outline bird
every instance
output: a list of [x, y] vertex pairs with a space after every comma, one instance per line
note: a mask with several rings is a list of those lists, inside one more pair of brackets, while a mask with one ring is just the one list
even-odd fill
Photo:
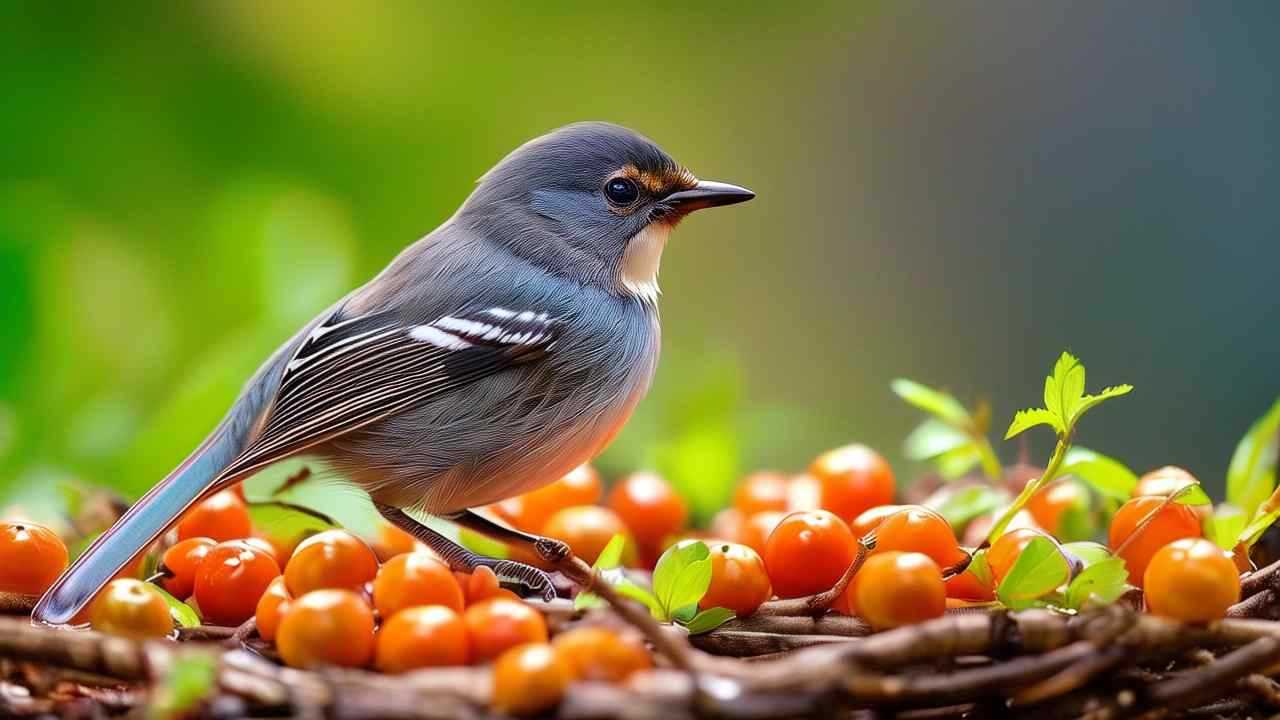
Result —
[[614, 438], [649, 388], [658, 360], [660, 340], [657, 275], [670, 232], [692, 211], [751, 200], [755, 193], [737, 185], [700, 179], [652, 141], [624, 126], [582, 121], [523, 143], [483, 175], [452, 217], [401, 252], [384, 270], [315, 317], [271, 355], [251, 378], [220, 423], [188, 457], [130, 508], [79, 557], [39, 600], [31, 615], [35, 624], [69, 625], [107, 582], [160, 537], [193, 505], [286, 457], [317, 457], [367, 494], [382, 517], [434, 548], [455, 570], [487, 565], [506, 583], [550, 599], [555, 591], [544, 572], [523, 563], [478, 556], [411, 517], [411, 511], [432, 515], [502, 540], [528, 543], [550, 561], [568, 555], [566, 544], [510, 529], [472, 509], [546, 485], [594, 457]]

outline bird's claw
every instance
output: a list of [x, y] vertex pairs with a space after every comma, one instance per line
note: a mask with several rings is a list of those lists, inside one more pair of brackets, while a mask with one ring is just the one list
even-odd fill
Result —
[[568, 557], [571, 552], [570, 548], [566, 543], [552, 538], [539, 537], [534, 546], [538, 555], [543, 561], [554, 565], [559, 563]]
[[528, 590], [530, 595], [538, 595], [545, 601], [549, 602], [555, 599], [557, 595], [555, 588], [549, 576], [541, 570], [530, 565], [510, 560], [494, 560], [481, 563], [489, 566], [500, 581], [517, 585]]

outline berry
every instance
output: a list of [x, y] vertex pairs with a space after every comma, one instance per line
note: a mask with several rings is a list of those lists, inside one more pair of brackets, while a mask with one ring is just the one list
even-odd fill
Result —
[[1240, 599], [1240, 585], [1238, 570], [1228, 555], [1212, 542], [1197, 538], [1188, 538], [1175, 541], [1161, 548], [1152, 558], [1145, 571], [1143, 586], [1147, 606], [1152, 613], [1186, 622], [1206, 622], [1224, 617], [1228, 609]]
[[901, 510], [884, 519], [875, 529], [876, 546], [873, 552], [878, 553], [894, 551], [924, 553], [941, 567], [949, 567], [965, 560], [967, 556], [960, 548], [951, 526], [937, 512], [922, 506], [907, 506]]
[[[1131, 499], [1123, 504], [1113, 516], [1109, 531], [1109, 546], [1114, 552], [1124, 546], [1122, 551], [1117, 553], [1124, 561], [1129, 573], [1129, 582], [1141, 588], [1147, 566], [1152, 558], [1161, 548], [1178, 539], [1201, 537], [1201, 525], [1199, 517], [1191, 508], [1175, 503], [1164, 504], [1165, 497], [1144, 496]], [[1152, 512], [1157, 513], [1134, 540], [1125, 544], [1141, 522]]]
[[889, 552], [870, 556], [857, 574], [846, 593], [852, 595], [850, 606], [877, 631], [920, 622], [942, 616], [946, 608], [946, 591], [939, 566], [925, 554], [911, 552]]
[[492, 508], [499, 517], [519, 529], [532, 533], [543, 533], [543, 528], [552, 515], [562, 508], [583, 505], [592, 505], [598, 502], [602, 496], [603, 488], [599, 475], [590, 465], [582, 465], [556, 481], [530, 492], [498, 502]]
[[791, 478], [788, 487], [787, 504], [785, 511], [792, 512], [821, 509], [821, 485], [817, 478], [809, 474], [801, 474]]
[[407, 553], [426, 549], [425, 545], [417, 540], [407, 532], [389, 523], [383, 523], [379, 524], [378, 537], [371, 545], [379, 561], [384, 563], [396, 556]]
[[161, 579], [159, 584], [175, 598], [185, 599], [191, 595], [194, 589], [195, 574], [201, 561], [216, 544], [214, 540], [204, 537], [196, 537], [180, 541], [168, 549], [162, 557], [162, 567], [171, 574]]
[[493, 693], [492, 704], [495, 710], [507, 714], [524, 716], [540, 714], [552, 708], [560, 702], [570, 681], [570, 670], [551, 646], [543, 642], [527, 644], [510, 649], [499, 658], [493, 668]]
[[630, 475], [618, 482], [609, 493], [608, 505], [622, 520], [640, 545], [656, 547], [666, 538], [683, 530], [688, 514], [686, 502], [657, 474], [640, 472]]
[[465, 623], [460, 615], [452, 609], [439, 605], [425, 605], [407, 608], [396, 613], [383, 623], [376, 636], [375, 653], [375, 665], [380, 671], [388, 673], [402, 673], [416, 668], [466, 665], [470, 658], [470, 644]]
[[754, 514], [744, 519], [739, 542], [750, 547], [763, 557], [768, 539], [774, 530], [788, 514], [784, 512], [772, 511]]
[[1150, 471], [1142, 476], [1131, 492], [1132, 497], [1147, 496], [1157, 496], [1164, 497], [1172, 494], [1185, 487], [1199, 482], [1191, 473], [1184, 469], [1176, 466], [1166, 466]]
[[197, 568], [194, 583], [194, 596], [206, 623], [236, 627], [255, 614], [257, 603], [270, 584], [280, 573], [278, 565], [269, 554], [240, 540], [234, 540], [220, 543], [209, 549]]
[[945, 580], [947, 598], [974, 602], [988, 602], [995, 599], [994, 589], [982, 581], [970, 570], [966, 570]]
[[1089, 508], [1090, 499], [1088, 491], [1078, 483], [1069, 479], [1055, 480], [1048, 486], [1041, 489], [1032, 496], [1026, 506], [1036, 523], [1053, 535], [1060, 536], [1064, 533], [1063, 521], [1069, 511], [1078, 510], [1085, 510]]
[[22, 522], [2, 522], [0, 526], [0, 591], [28, 595], [39, 595], [49, 588], [67, 566], [69, 557], [66, 546], [54, 532], [43, 526]]
[[628, 537], [623, 557], [623, 565], [633, 565], [635, 560], [635, 544], [631, 541], [627, 526], [617, 513], [607, 508], [591, 505], [563, 508], [549, 519], [543, 529], [543, 535], [566, 542], [574, 554], [589, 564], [593, 563], [614, 536], [620, 534]]
[[553, 648], [568, 669], [573, 681], [593, 681], [617, 683], [625, 680], [633, 673], [651, 668], [652, 661], [643, 644], [629, 636], [624, 636], [602, 627], [584, 627], [566, 631], [555, 638]]
[[382, 566], [373, 582], [373, 604], [383, 618], [388, 618], [405, 608], [418, 605], [440, 605], [459, 613], [464, 609], [464, 599], [462, 590], [450, 569], [444, 563], [426, 552], [416, 552], [396, 556]]
[[335, 529], [325, 531], [309, 537], [299, 545], [292, 555], [284, 571], [286, 586], [296, 598], [316, 589], [357, 589], [375, 578], [378, 570], [378, 561], [372, 549], [360, 538], [344, 530]]
[[831, 588], [843, 575], [853, 561], [856, 553], [856, 541], [848, 527], [839, 517], [825, 510], [795, 512], [782, 519], [767, 540], [763, 557], [775, 592], [781, 598], [791, 598], [814, 594]]
[[178, 525], [178, 538], [182, 540], [199, 537], [206, 537], [218, 542], [247, 538], [251, 533], [251, 519], [246, 505], [243, 499], [231, 490], [223, 490], [212, 495], [187, 511]]
[[726, 508], [716, 513], [711, 520], [709, 527], [709, 535], [712, 539], [733, 542], [742, 542], [744, 526], [747, 516], [736, 508]]
[[847, 522], [851, 521], [863, 512], [873, 507], [892, 503], [894, 494], [894, 476], [887, 462], [877, 453], [864, 445], [853, 444], [826, 452], [813, 461], [808, 472], [818, 481], [820, 488], [820, 507], [834, 513]]
[[994, 583], [997, 587], [1016, 562], [1019, 556], [1029, 543], [1036, 537], [1045, 537], [1052, 541], [1053, 538], [1040, 531], [1028, 528], [1018, 528], [1007, 532], [1001, 536], [992, 544], [987, 553], [987, 561]]
[[154, 587], [140, 580], [128, 579], [117, 579], [110, 582], [107, 586], [94, 600], [90, 609], [90, 623], [94, 629], [104, 633], [136, 639], [163, 637], [174, 631], [174, 624], [166, 601]]
[[755, 612], [772, 594], [771, 584], [762, 559], [754, 550], [744, 545], [729, 543], [712, 542], [708, 545], [712, 567], [711, 583], [699, 604], [703, 608], [723, 607], [733, 611], [739, 617], [746, 617]]
[[533, 642], [546, 642], [548, 633], [545, 620], [542, 614], [522, 602], [501, 598], [496, 598], [478, 603], [468, 608], [463, 617], [471, 639], [474, 659], [481, 662], [491, 660], [509, 649], [522, 644]]
[[733, 506], [745, 516], [767, 511], [786, 511], [788, 506], [789, 481], [786, 476], [773, 472], [759, 472], [745, 477], [735, 490]]
[[289, 602], [277, 629], [276, 644], [282, 658], [289, 666], [303, 669], [324, 665], [346, 667], [362, 667], [368, 665], [374, 654], [374, 618], [372, 610], [360, 596], [348, 590], [336, 589], [322, 589], [308, 593]]
[[888, 504], [871, 508], [859, 514], [849, 525], [856, 538], [860, 539], [880, 525], [886, 519], [901, 510], [911, 507], [920, 507], [922, 506], [913, 506]]
[[255, 620], [258, 633], [263, 640], [274, 643], [281, 619], [292, 598], [285, 585], [283, 576], [277, 576], [268, 586], [256, 605], [255, 612]]

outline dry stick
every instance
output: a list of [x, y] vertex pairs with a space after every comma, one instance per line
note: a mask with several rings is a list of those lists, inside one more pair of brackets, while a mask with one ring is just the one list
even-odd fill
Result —
[[1241, 598], [1247, 598], [1266, 590], [1275, 588], [1277, 579], [1280, 575], [1280, 559], [1271, 564], [1245, 575], [1241, 580]]

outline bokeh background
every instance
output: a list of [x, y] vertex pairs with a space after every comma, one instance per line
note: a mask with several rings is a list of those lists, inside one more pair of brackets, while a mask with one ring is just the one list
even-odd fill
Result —
[[216, 2], [83, 7], [4, 2], [0, 25], [0, 499], [39, 496], [67, 477], [109, 484], [135, 496], [163, 475], [215, 424], [245, 378], [294, 329], [450, 215], [483, 171], [523, 140], [576, 119], [608, 119], [643, 131], [704, 177], [739, 182], [759, 192], [756, 202], [690, 219], [667, 251], [663, 271], [664, 360], [652, 395], [601, 465], [611, 472], [647, 464], [673, 474], [703, 507], [722, 497], [725, 478], [754, 467], [800, 468], [819, 450], [856, 439], [880, 448], [907, 478], [900, 443], [920, 416], [889, 393], [888, 380], [902, 375], [992, 401], [997, 432], [1017, 407], [1038, 403], [1043, 376], [1064, 347], [1085, 359], [1092, 387], [1128, 381], [1138, 390], [1087, 419], [1080, 440], [1141, 470], [1169, 462], [1187, 466], [1217, 493], [1235, 441], [1279, 393], [1280, 327], [1280, 92], [1280, 6], [1266, 2], [1027, 3], [991, 2], [837, 2], [801, 7], [759, 3], [330, 3]]

